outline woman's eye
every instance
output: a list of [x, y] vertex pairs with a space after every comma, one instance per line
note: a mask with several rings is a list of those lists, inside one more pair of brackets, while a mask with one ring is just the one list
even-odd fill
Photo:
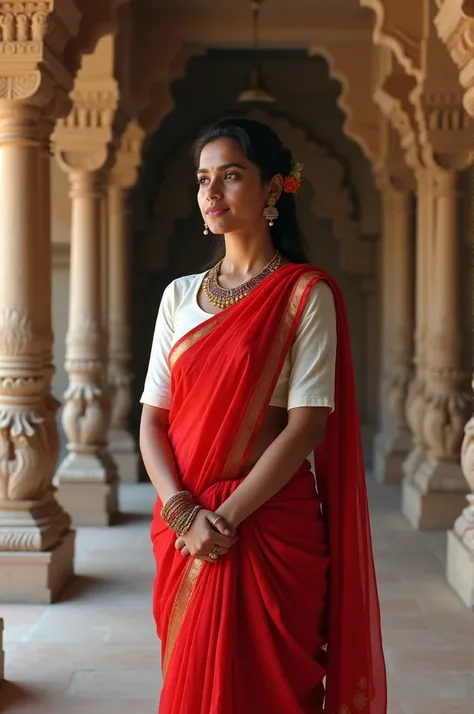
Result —
[[203, 185], [207, 182], [208, 182], [208, 179], [205, 177], [200, 177], [198, 180], [198, 184]]
[[225, 179], [233, 179], [237, 178], [237, 174], [232, 172], [231, 173], [227, 173], [225, 176]]

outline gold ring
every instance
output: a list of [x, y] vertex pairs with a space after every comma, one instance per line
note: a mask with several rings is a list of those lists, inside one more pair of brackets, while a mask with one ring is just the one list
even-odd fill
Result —
[[223, 520], [223, 517], [220, 516], [216, 518], [212, 524], [212, 525], [215, 529], [216, 524], [221, 520]]
[[209, 557], [214, 560], [217, 560], [219, 556], [220, 550], [219, 546], [215, 546], [211, 551], [209, 554]]

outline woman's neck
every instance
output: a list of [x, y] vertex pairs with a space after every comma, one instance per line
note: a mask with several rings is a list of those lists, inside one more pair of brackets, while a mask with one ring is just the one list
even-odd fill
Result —
[[233, 234], [225, 236], [225, 256], [222, 263], [220, 273], [230, 276], [237, 277], [244, 277], [259, 272], [271, 261], [275, 254], [275, 248], [272, 243], [269, 232], [261, 236], [253, 236], [246, 239], [242, 236], [237, 236]]

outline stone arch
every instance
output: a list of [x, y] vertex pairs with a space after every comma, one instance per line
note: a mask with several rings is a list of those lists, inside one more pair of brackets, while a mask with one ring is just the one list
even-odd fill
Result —
[[373, 49], [372, 44], [362, 47], [360, 42], [347, 42], [343, 44], [328, 41], [323, 43], [313, 45], [309, 50], [310, 56], [319, 55], [325, 60], [328, 66], [329, 77], [339, 83], [341, 90], [337, 103], [344, 116], [343, 130], [346, 136], [356, 142], [371, 164], [375, 161], [378, 151], [378, 111], [373, 101], [371, 79], [373, 71]]
[[401, 65], [408, 74], [416, 78], [417, 83], [421, 84], [424, 80], [423, 55], [427, 39], [427, 33], [426, 10], [424, 2], [409, 4], [403, 0], [359, 0], [361, 6], [372, 10], [375, 16], [375, 23], [373, 33], [373, 40], [376, 45], [383, 45], [392, 51]]
[[178, 41], [170, 47], [166, 46], [160, 58], [160, 75], [151, 80], [144, 91], [144, 95], [141, 100], [141, 107], [139, 111], [139, 122], [149, 137], [158, 130], [163, 120], [173, 109], [175, 104], [171, 89], [173, 84], [176, 80], [185, 76], [187, 62], [192, 58], [206, 54], [207, 50], [204, 46], [196, 43], [186, 42], [181, 43]]
[[[378, 111], [372, 100], [372, 77], [373, 45], [369, 37], [344, 40], [329, 38], [323, 34], [321, 40], [312, 44], [302, 41], [300, 36], [295, 36], [294, 41], [289, 40], [287, 33], [282, 33], [280, 40], [276, 35], [271, 46], [293, 47], [297, 49], [305, 48], [310, 56], [320, 55], [327, 62], [330, 78], [335, 80], [341, 85], [341, 93], [337, 104], [346, 118], [344, 124], [344, 133], [357, 143], [366, 157], [372, 162], [377, 153], [378, 135]], [[161, 123], [174, 107], [174, 99], [171, 92], [172, 82], [185, 75], [187, 61], [193, 57], [205, 54], [213, 44], [212, 36], [206, 43], [196, 43], [183, 36], [183, 31], [178, 27], [176, 31], [176, 39], [169, 40], [159, 49], [151, 48], [151, 44], [157, 45], [157, 38], [150, 35], [148, 41], [151, 54], [157, 57], [152, 64], [159, 67], [158, 74], [150, 73], [148, 60], [146, 87], [142, 88], [139, 121], [149, 136], [159, 129]], [[213, 36], [218, 36], [220, 48], [225, 47], [225, 38], [229, 35], [229, 46], [236, 47], [235, 39], [229, 34], [232, 29], [224, 25], [213, 29]]]
[[[369, 275], [373, 272], [371, 245], [362, 239], [359, 221], [354, 218], [355, 208], [345, 167], [338, 157], [331, 154], [327, 147], [309, 138], [304, 130], [291, 124], [286, 118], [275, 117], [265, 112], [253, 110], [247, 116], [263, 121], [272, 127], [297, 157], [306, 157], [305, 179], [310, 183], [314, 191], [311, 211], [318, 218], [331, 221], [333, 237], [340, 243], [339, 260], [341, 270], [350, 274]], [[176, 221], [188, 217], [193, 209], [193, 197], [188, 193], [177, 194], [175, 188], [180, 182], [189, 160], [187, 145], [170, 164], [167, 174], [167, 181], [158, 195], [154, 207], [154, 216], [147, 239], [142, 246], [141, 262], [158, 270], [165, 269], [168, 263], [168, 247]], [[160, 242], [153, 239], [158, 233], [161, 237]]]

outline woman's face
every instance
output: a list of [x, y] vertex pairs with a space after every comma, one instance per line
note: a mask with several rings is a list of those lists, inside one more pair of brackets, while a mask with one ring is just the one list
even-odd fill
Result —
[[[197, 176], [199, 185], [198, 202], [203, 218], [214, 234], [227, 234], [248, 228], [254, 228], [260, 225], [266, 226], [266, 221], [262, 213], [271, 189], [271, 182], [263, 183], [259, 169], [244, 156], [237, 141], [229, 138], [220, 138], [209, 143], [202, 149]], [[277, 192], [274, 198], [280, 197]]]

